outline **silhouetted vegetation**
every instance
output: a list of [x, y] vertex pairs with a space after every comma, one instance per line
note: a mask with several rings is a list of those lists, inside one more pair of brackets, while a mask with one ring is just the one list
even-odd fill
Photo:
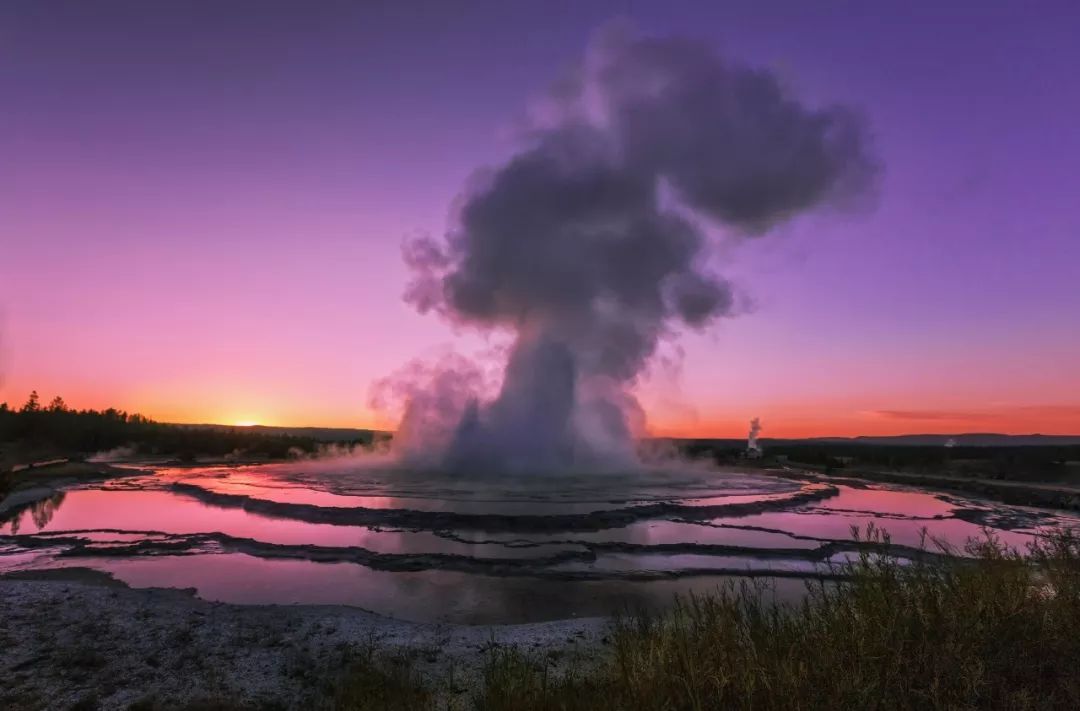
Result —
[[[9, 465], [13, 463], [30, 463], [53, 457], [80, 457], [122, 448], [133, 456], [168, 456], [190, 461], [200, 457], [284, 458], [292, 455], [313, 453], [322, 445], [331, 444], [311, 437], [254, 431], [241, 427], [188, 426], [160, 423], [145, 417], [115, 409], [97, 410], [77, 410], [69, 408], [60, 396], [43, 406], [35, 391], [20, 408], [12, 408], [6, 403], [0, 404], [0, 453], [6, 454], [0, 461]], [[369, 445], [372, 440], [371, 433], [357, 435], [355, 439], [334, 443], [345, 445]]]
[[[335, 700], [338, 709], [382, 708], [553, 711], [748, 709], [1076, 709], [1080, 703], [1080, 554], [1080, 538], [1068, 531], [1054, 534], [1024, 555], [1006, 549], [991, 538], [969, 544], [970, 559], [946, 550], [945, 559], [905, 561], [884, 553], [868, 552], [839, 568], [848, 576], [843, 582], [813, 586], [802, 605], [778, 606], [757, 585], [728, 586], [711, 595], [681, 600], [671, 612], [657, 617], [631, 616], [615, 622], [610, 653], [600, 656], [592, 668], [575, 668], [565, 675], [551, 672], [547, 659], [516, 648], [490, 650], [484, 676], [471, 695], [439, 703], [428, 690], [444, 687], [443, 680], [420, 681], [403, 659], [364, 658]], [[868, 540], [887, 543], [887, 536], [871, 528]]]
[[[873, 470], [939, 474], [1030, 482], [1054, 482], [1080, 478], [1080, 445], [1068, 444], [1001, 446], [956, 446], [892, 444], [852, 442], [763, 440], [765, 458], [759, 461], [764, 465], [784, 463], [807, 466], [830, 472]], [[721, 464], [745, 464], [745, 440], [684, 440], [679, 443], [680, 449], [692, 457], [712, 459]]]

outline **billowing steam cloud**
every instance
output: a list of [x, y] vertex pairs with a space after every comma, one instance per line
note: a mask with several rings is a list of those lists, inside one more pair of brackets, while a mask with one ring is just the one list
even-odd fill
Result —
[[[422, 239], [406, 245], [405, 258], [414, 275], [405, 298], [421, 312], [433, 311], [456, 324], [515, 333], [500, 391], [492, 399], [462, 398], [455, 382], [452, 397], [427, 392], [411, 404], [401, 429], [416, 432], [418, 422], [452, 423], [451, 431], [432, 435], [442, 464], [451, 468], [510, 471], [628, 466], [635, 461], [634, 436], [644, 419], [629, 389], [656, 350], [659, 339], [681, 325], [698, 329], [733, 311], [731, 285], [705, 265], [705, 222], [738, 235], [759, 235], [800, 212], [825, 204], [841, 204], [864, 189], [876, 173], [861, 124], [852, 112], [840, 107], [810, 109], [790, 97], [772, 73], [727, 62], [704, 45], [677, 39], [645, 39], [610, 30], [599, 35], [572, 76], [560, 83], [528, 130], [525, 145], [503, 165], [478, 179], [464, 195], [457, 222], [443, 240]], [[421, 402], [456, 405], [453, 414], [426, 412]]]

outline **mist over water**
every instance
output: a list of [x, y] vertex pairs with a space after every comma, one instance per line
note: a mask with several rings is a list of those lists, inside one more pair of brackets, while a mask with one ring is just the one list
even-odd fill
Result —
[[596, 35], [583, 58], [535, 107], [517, 151], [502, 164], [477, 174], [464, 191], [453, 226], [441, 239], [423, 238], [406, 243], [403, 256], [413, 275], [404, 298], [421, 313], [432, 312], [456, 325], [513, 334], [500, 384], [492, 390], [475, 365], [460, 358], [389, 381], [406, 403], [395, 448], [403, 461], [457, 470], [509, 473], [562, 470], [624, 470], [638, 465], [635, 442], [646, 420], [631, 390], [662, 340], [684, 328], [701, 329], [734, 312], [734, 291], [709, 258], [707, 232], [728, 240], [760, 236], [802, 212], [826, 206], [843, 207], [873, 184], [877, 170], [863, 125], [851, 109], [835, 106], [814, 109], [795, 100], [771, 71], [742, 66], [691, 40], [642, 38], [617, 25]]

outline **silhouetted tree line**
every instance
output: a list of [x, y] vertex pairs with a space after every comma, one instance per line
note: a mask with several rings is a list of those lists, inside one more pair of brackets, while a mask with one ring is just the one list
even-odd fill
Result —
[[[771, 464], [781, 457], [794, 464], [805, 464], [830, 470], [867, 469], [946, 473], [984, 478], [1039, 481], [1052, 481], [1080, 474], [1080, 445], [964, 446], [945, 447], [940, 445], [900, 445], [809, 441], [781, 442], [765, 440], [763, 444], [766, 456], [762, 463]], [[691, 457], [712, 459], [722, 464], [732, 464], [744, 461], [745, 440], [688, 440], [680, 448]]]
[[0, 443], [16, 443], [21, 447], [50, 451], [66, 455], [86, 455], [131, 446], [138, 455], [172, 455], [182, 459], [192, 459], [196, 456], [223, 456], [237, 451], [251, 457], [283, 458], [297, 451], [308, 453], [314, 452], [322, 442], [310, 437], [249, 431], [243, 428], [210, 428], [159, 423], [143, 416], [111, 408], [104, 410], [77, 410], [69, 408], [61, 397], [56, 397], [46, 405], [42, 405], [36, 390], [18, 410], [0, 402]]

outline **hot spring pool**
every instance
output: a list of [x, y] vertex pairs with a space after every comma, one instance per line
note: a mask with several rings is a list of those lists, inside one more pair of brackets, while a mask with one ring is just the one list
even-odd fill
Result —
[[726, 582], [753, 578], [767, 582], [773, 595], [792, 599], [802, 594], [806, 581], [835, 575], [835, 563], [857, 552], [850, 529], [871, 524], [888, 531], [897, 555], [911, 555], [924, 533], [958, 547], [989, 530], [1008, 546], [1025, 547], [1041, 527], [1079, 523], [1061, 512], [1006, 506], [976, 499], [882, 485], [836, 485], [771, 474], [687, 467], [630, 476], [605, 475], [509, 478], [456, 478], [326, 461], [252, 466], [132, 469], [130, 476], [66, 490], [0, 516], [0, 572], [78, 565], [105, 571], [133, 586], [193, 588], [205, 599], [237, 603], [344, 604], [415, 621], [506, 623], [609, 614], [621, 608], [657, 608], [669, 603], [674, 593], [704, 592]]

